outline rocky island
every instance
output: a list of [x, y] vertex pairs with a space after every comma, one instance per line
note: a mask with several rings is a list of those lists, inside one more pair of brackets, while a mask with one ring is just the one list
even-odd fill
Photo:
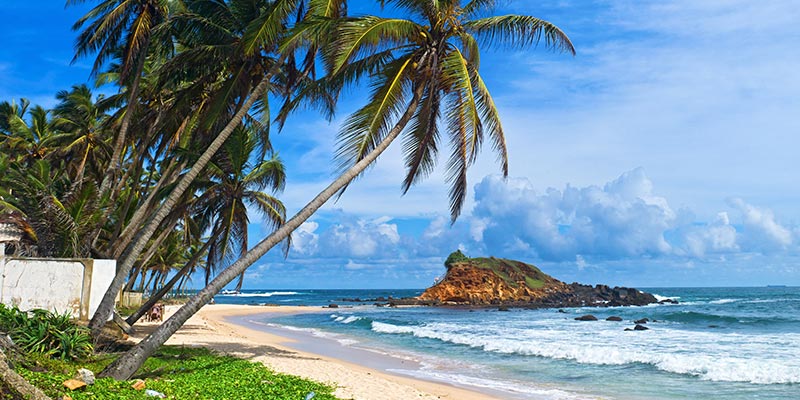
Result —
[[594, 286], [577, 283], [566, 284], [546, 274], [535, 266], [518, 261], [491, 257], [487, 258], [469, 258], [458, 250], [449, 256], [445, 262], [447, 269], [446, 276], [415, 299], [393, 299], [390, 303], [395, 305], [406, 304], [519, 307], [534, 308], [550, 308], [592, 306], [640, 306], [659, 302], [653, 295], [633, 288], [598, 285]]

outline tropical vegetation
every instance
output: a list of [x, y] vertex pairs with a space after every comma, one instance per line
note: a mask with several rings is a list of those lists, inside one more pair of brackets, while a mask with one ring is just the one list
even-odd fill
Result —
[[[479, 69], [481, 46], [523, 49], [538, 45], [574, 54], [572, 43], [557, 26], [535, 17], [518, 15], [492, 16], [495, 0], [381, 0], [400, 16], [348, 16], [345, 0], [101, 0], [73, 26], [78, 32], [75, 58], [94, 57], [93, 73], [99, 85], [114, 85], [118, 94], [102, 97], [83, 84], [57, 94], [58, 104], [50, 110], [12, 99], [0, 103], [0, 221], [17, 223], [27, 234], [13, 249], [21, 254], [70, 257], [104, 257], [117, 259], [118, 272], [88, 327], [96, 337], [114, 310], [114, 300], [122, 288], [146, 290], [153, 294], [147, 307], [171, 290], [202, 279], [202, 288], [160, 328], [106, 367], [102, 375], [123, 379], [131, 377], [186, 320], [236, 278], [240, 289], [245, 270], [279, 243], [288, 251], [291, 233], [332, 197], [339, 195], [399, 137], [406, 165], [403, 193], [428, 176], [443, 158], [449, 187], [450, 214], [453, 221], [460, 215], [467, 191], [467, 171], [486, 141], [496, 154], [503, 175], [508, 173], [507, 147], [499, 113]], [[282, 129], [296, 109], [312, 107], [330, 119], [343, 92], [350, 87], [370, 87], [367, 102], [342, 123], [335, 158], [341, 174], [290, 219], [278, 197], [288, 175], [269, 140], [271, 128]], [[254, 245], [248, 236], [249, 210], [255, 210], [274, 226], [274, 232]], [[132, 323], [143, 314], [141, 309], [128, 318]]]
[[[217, 354], [203, 348], [190, 348], [175, 346], [164, 346], [145, 363], [135, 378], [144, 380], [145, 388], [162, 394], [171, 399], [226, 399], [249, 400], [276, 399], [297, 399], [334, 400], [333, 389], [329, 386], [288, 375], [276, 373], [259, 363]], [[130, 381], [122, 382], [109, 378], [97, 378], [94, 384], [82, 390], [70, 391], [63, 386], [64, 381], [73, 377], [79, 368], [86, 368], [95, 372], [100, 371], [111, 361], [113, 355], [100, 355], [78, 362], [42, 359], [34, 356], [26, 360], [31, 364], [36, 364], [37, 368], [16, 368], [17, 372], [54, 400], [67, 395], [74, 400], [153, 399], [145, 390], [133, 389]]]

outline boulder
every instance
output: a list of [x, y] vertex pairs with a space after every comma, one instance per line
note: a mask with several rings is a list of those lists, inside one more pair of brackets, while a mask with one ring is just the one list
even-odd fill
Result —
[[605, 320], [608, 321], [621, 322], [622, 320], [622, 318], [618, 316], [610, 316]]
[[599, 319], [593, 315], [589, 314], [578, 317], [574, 318], [575, 320], [580, 321], [596, 321]]
[[336, 304], [332, 303], [328, 305], [328, 308], [337, 308], [339, 307], [338, 304]]
[[635, 320], [634, 323], [637, 324], [645, 324], [650, 320], [647, 318], [641, 318], [643, 319]]
[[648, 330], [649, 328], [645, 326], [638, 324], [636, 324], [633, 330], [635, 331], [639, 331]]
[[93, 372], [87, 369], [83, 368], [82, 368], [77, 371], [75, 377], [74, 375], [74, 379], [82, 381], [88, 385], [93, 385], [95, 381], [95, 376]]

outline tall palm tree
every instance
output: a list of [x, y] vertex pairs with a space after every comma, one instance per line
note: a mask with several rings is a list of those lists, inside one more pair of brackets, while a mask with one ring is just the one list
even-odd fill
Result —
[[85, 85], [74, 85], [70, 91], [62, 90], [55, 95], [59, 102], [53, 110], [54, 117], [53, 124], [60, 131], [47, 139], [43, 142], [53, 148], [50, 157], [57, 159], [66, 164], [75, 185], [82, 185], [87, 165], [90, 169], [93, 177], [99, 182], [104, 173], [104, 168], [110, 154], [110, 146], [106, 143], [107, 133], [102, 128], [107, 117], [103, 109], [97, 104], [103, 100], [101, 94], [95, 102], [91, 90]]
[[364, 65], [363, 60], [383, 60], [376, 74], [371, 74], [372, 95], [368, 103], [349, 118], [343, 127], [338, 154], [345, 171], [292, 218], [220, 274], [150, 335], [106, 368], [100, 375], [128, 379], [155, 350], [220, 290], [278, 243], [285, 239], [327, 201], [341, 191], [362, 172], [408, 127], [404, 148], [408, 170], [404, 185], [406, 189], [428, 174], [434, 165], [439, 133], [437, 122], [444, 116], [452, 150], [448, 165], [448, 178], [451, 184], [450, 199], [451, 217], [458, 217], [466, 191], [466, 169], [474, 159], [485, 134], [491, 139], [506, 173], [506, 149], [499, 118], [490, 95], [479, 73], [479, 39], [490, 45], [508, 44], [524, 47], [543, 41], [548, 47], [574, 53], [574, 48], [564, 33], [551, 23], [529, 16], [508, 15], [471, 19], [486, 12], [493, 1], [470, 0], [463, 7], [460, 0], [397, 0], [396, 5], [407, 10], [414, 19], [380, 18], [370, 16], [345, 20], [339, 26], [335, 41], [326, 54], [333, 80], [351, 80], [375, 71], [375, 66]]
[[[96, 75], [103, 66], [105, 62], [117, 55], [122, 48], [119, 82], [130, 87], [126, 110], [123, 116], [114, 142], [110, 165], [100, 187], [101, 193], [106, 194], [119, 172], [123, 151], [126, 145], [127, 134], [135, 109], [142, 72], [149, 49], [154, 28], [166, 18], [169, 12], [169, 6], [180, 7], [180, 1], [156, 0], [103, 0], [73, 25], [73, 30], [82, 30], [75, 44], [76, 54], [72, 61], [92, 53], [96, 53], [92, 71]], [[87, 0], [68, 0], [67, 5], [82, 4]]]
[[[114, 301], [136, 259], [142, 251], [150, 238], [164, 219], [173, 209], [183, 194], [234, 130], [243, 120], [255, 103], [260, 102], [262, 111], [268, 110], [265, 95], [268, 91], [273, 76], [283, 67], [288, 54], [284, 52], [279, 55], [257, 84], [252, 87], [246, 97], [238, 97], [233, 108], [237, 110], [227, 123], [209, 144], [187, 173], [183, 175], [174, 188], [145, 226], [139, 232], [118, 264], [118, 271], [106, 292], [89, 324], [92, 334], [96, 336], [113, 311]], [[297, 14], [303, 3], [299, 0], [276, 0], [266, 3], [266, 7], [251, 8], [255, 14], [237, 42], [233, 44], [239, 54], [246, 56], [257, 54], [271, 55], [275, 53], [281, 40], [286, 36], [288, 27], [292, 25], [292, 16]], [[342, 3], [342, 0], [331, 0], [324, 2], [318, 0], [309, 2], [309, 6], [320, 6], [320, 3]], [[333, 8], [325, 7], [320, 13], [312, 12], [304, 14], [314, 17], [323, 16]], [[223, 88], [233, 86], [223, 84]], [[231, 62], [235, 67], [240, 64]]]

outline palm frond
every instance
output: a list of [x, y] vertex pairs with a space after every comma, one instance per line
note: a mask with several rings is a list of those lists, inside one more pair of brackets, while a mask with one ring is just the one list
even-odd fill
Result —
[[384, 73], [374, 84], [373, 91], [370, 102], [350, 116], [345, 122], [339, 136], [339, 143], [336, 154], [341, 169], [346, 169], [352, 164], [359, 161], [377, 145], [390, 128], [392, 119], [401, 111], [405, 104], [404, 100], [413, 77], [413, 59], [411, 55], [406, 56], [387, 65]]
[[475, 35], [481, 41], [490, 46], [504, 45], [521, 48], [536, 45], [543, 41], [546, 47], [561, 52], [575, 54], [575, 48], [565, 33], [555, 25], [547, 21], [530, 16], [518, 15], [505, 15], [488, 17], [470, 21], [463, 24], [465, 30]]

